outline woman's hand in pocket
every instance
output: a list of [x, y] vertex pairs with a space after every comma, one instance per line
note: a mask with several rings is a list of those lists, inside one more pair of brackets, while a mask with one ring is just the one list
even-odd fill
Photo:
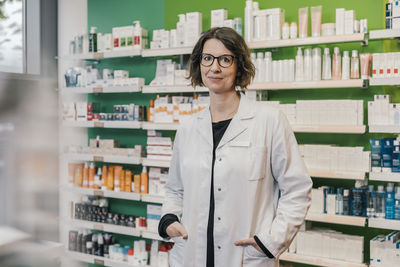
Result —
[[173, 238], [176, 237], [180, 237], [180, 235], [183, 239], [187, 239], [188, 238], [188, 234], [185, 229], [183, 225], [182, 224], [178, 222], [175, 222], [173, 223], [167, 227], [166, 232], [167, 233], [169, 237]]

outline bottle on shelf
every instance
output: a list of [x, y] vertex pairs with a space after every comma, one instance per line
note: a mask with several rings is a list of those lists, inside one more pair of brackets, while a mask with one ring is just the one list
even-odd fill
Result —
[[376, 205], [376, 195], [374, 191], [374, 187], [373, 185], [369, 185], [368, 188], [368, 200], [367, 213], [367, 217], [371, 218], [372, 217], [376, 217], [376, 213], [375, 209]]
[[349, 51], [345, 51], [343, 52], [342, 65], [342, 80], [346, 80], [350, 79], [350, 62]]
[[397, 186], [396, 189], [395, 197], [394, 212], [394, 219], [399, 220], [400, 220], [400, 186]]
[[322, 71], [322, 79], [324, 80], [328, 80], [332, 79], [331, 57], [330, 54], [329, 48], [324, 48], [323, 62]]
[[351, 65], [351, 74], [350, 78], [353, 79], [359, 79], [360, 76], [359, 71], [359, 64], [358, 51], [356, 50], [352, 50]]
[[349, 205], [350, 207], [349, 202], [350, 201], [349, 194], [349, 189], [344, 189], [343, 192], [343, 215], [350, 215], [349, 212]]
[[312, 53], [313, 51], [313, 55], [312, 72], [312, 80], [315, 81], [320, 81], [321, 79], [321, 49], [319, 48], [313, 48]]
[[265, 52], [264, 60], [265, 70], [265, 82], [272, 82], [272, 53], [270, 52]]
[[312, 60], [311, 51], [313, 51], [309, 48], [304, 50], [304, 81], [311, 81], [313, 76], [312, 70]]
[[334, 50], [334, 52], [332, 60], [332, 79], [335, 80], [341, 80], [342, 76], [341, 69], [341, 56], [340, 52], [339, 47], [335, 47]]
[[140, 193], [147, 194], [148, 192], [148, 175], [146, 166], [143, 166], [143, 168], [142, 172], [140, 176]]
[[395, 197], [394, 190], [394, 184], [389, 182], [386, 188], [385, 201], [385, 218], [388, 219], [394, 219], [394, 206], [395, 202], [394, 197]]
[[263, 52], [259, 52], [257, 53], [256, 64], [256, 69], [258, 73], [257, 78], [258, 78], [256, 82], [260, 83], [264, 82], [265, 78], [264, 76], [265, 72], [265, 64], [263, 64], [264, 62], [264, 54]]
[[296, 57], [296, 61], [295, 65], [296, 67], [295, 78], [296, 82], [303, 81], [304, 81], [304, 68], [303, 70], [304, 62], [301, 47], [299, 47], [297, 53]]
[[89, 41], [89, 51], [90, 53], [97, 52], [97, 32], [96, 34], [97, 27], [92, 26], [90, 30]]
[[343, 215], [344, 213], [344, 207], [343, 188], [339, 188], [337, 189], [336, 200], [336, 209], [335, 213], [338, 215]]
[[377, 198], [376, 204], [376, 214], [378, 218], [385, 218], [385, 197], [384, 186], [382, 185], [378, 185], [378, 189], [376, 195], [376, 200]]
[[83, 187], [85, 188], [89, 188], [89, 166], [87, 162], [85, 162], [83, 172]]

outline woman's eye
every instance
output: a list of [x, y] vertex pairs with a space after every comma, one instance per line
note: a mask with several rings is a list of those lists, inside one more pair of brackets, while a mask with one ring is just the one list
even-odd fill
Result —
[[230, 60], [230, 57], [229, 57], [223, 56], [225, 57], [222, 57], [223, 62], [228, 63], [232, 60]]
[[203, 59], [206, 61], [211, 61], [212, 59], [212, 57], [208, 55], [206, 55], [206, 57], [205, 55]]

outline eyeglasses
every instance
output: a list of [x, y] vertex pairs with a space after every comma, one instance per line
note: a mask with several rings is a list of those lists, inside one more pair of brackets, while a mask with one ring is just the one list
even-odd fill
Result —
[[224, 68], [228, 68], [229, 67], [233, 64], [234, 60], [235, 57], [232, 55], [225, 55], [225, 54], [218, 57], [216, 57], [210, 54], [204, 53], [202, 53], [201, 56], [201, 62], [199, 63], [205, 67], [209, 67], [213, 64], [215, 59], [217, 59], [219, 65]]

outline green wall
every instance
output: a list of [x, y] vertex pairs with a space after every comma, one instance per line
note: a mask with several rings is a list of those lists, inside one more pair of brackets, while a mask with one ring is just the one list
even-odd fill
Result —
[[[106, 33], [111, 31], [112, 27], [129, 25], [134, 20], [140, 20], [143, 27], [150, 31], [148, 35], [152, 36], [152, 29], [174, 29], [178, 20], [177, 14], [196, 11], [202, 12], [203, 20], [203, 30], [210, 28], [210, 14], [212, 9], [227, 8], [229, 18], [241, 17], [244, 23], [244, 12], [245, 0], [237, 1], [222, 0], [218, 1], [207, 0], [199, 1], [171, 0], [120, 0], [116, 1], [102, 0], [88, 0], [88, 26], [98, 26], [98, 32]], [[260, 9], [273, 8], [279, 7], [285, 9], [286, 22], [297, 21], [299, 7], [322, 5], [322, 23], [335, 22], [335, 8], [355, 9], [357, 19], [367, 18], [369, 30], [385, 28], [384, 9], [384, 0], [338, 0], [334, 1], [308, 0], [295, 1], [291, 0], [282, 0], [278, 1], [259, 1]], [[364, 89], [347, 88], [337, 89], [324, 89], [269, 91], [267, 95], [269, 100], [278, 100], [284, 103], [293, 103], [297, 100], [340, 99], [364, 99], [364, 123], [367, 124], [367, 115], [366, 102], [372, 100], [375, 94], [389, 93], [393, 95], [393, 100], [400, 102], [400, 96], [396, 87], [371, 87]], [[344, 146], [363, 146], [369, 151], [368, 138], [379, 138], [389, 135], [373, 134], [303, 134], [296, 134], [297, 139], [300, 144], [334, 144]], [[137, 58], [107, 59], [96, 63], [100, 68], [125, 69], [130, 70], [130, 76], [145, 77], [147, 85], [154, 77], [157, 58]], [[146, 131], [142, 130], [114, 129], [89, 129], [89, 136], [93, 138], [98, 134], [103, 138], [117, 138], [123, 146], [132, 146], [136, 144], [146, 145]], [[134, 104], [148, 105], [149, 98], [154, 98], [155, 94], [130, 93], [132, 94], [110, 94], [90, 95], [89, 100], [96, 102], [101, 102], [105, 110], [109, 110], [115, 104], [136, 103]], [[361, 53], [366, 52], [384, 52], [399, 51], [397, 41], [370, 41], [368, 46], [362, 47], [360, 43], [311, 46], [324, 48], [329, 47], [332, 54], [333, 46], [339, 46], [342, 51], [356, 49]], [[368, 240], [379, 233], [389, 232], [383, 230], [319, 223], [313, 223], [313, 226], [322, 227], [327, 227], [341, 231], [345, 233], [363, 235]], [[141, 215], [145, 215], [145, 205], [139, 202], [112, 200], [111, 204], [116, 211], [123, 211], [127, 213]], [[313, 178], [314, 186], [329, 185], [349, 188], [354, 185], [354, 181]], [[296, 47], [273, 50], [273, 59], [287, 59], [295, 57]], [[132, 238], [119, 236], [123, 243], [131, 242]], [[131, 166], [135, 172], [141, 171], [139, 166]], [[365, 248], [366, 254], [366, 260], [368, 260], [368, 244]], [[173, 136], [173, 132], [164, 132], [165, 135]], [[296, 266], [304, 266], [299, 264], [292, 264]]]

